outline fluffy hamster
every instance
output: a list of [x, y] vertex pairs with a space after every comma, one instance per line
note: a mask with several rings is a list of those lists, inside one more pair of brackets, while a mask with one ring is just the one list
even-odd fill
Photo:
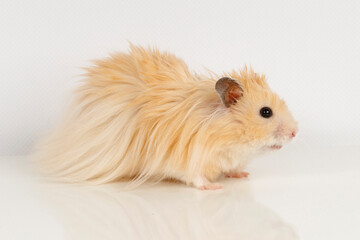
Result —
[[42, 169], [49, 175], [66, 182], [84, 182], [105, 183], [129, 178], [134, 183], [141, 183], [146, 180], [176, 179], [200, 189], [219, 189], [221, 185], [213, 182], [222, 174], [231, 177], [247, 177], [248, 173], [242, 172], [250, 159], [259, 153], [273, 149], [277, 149], [292, 139], [298, 131], [297, 124], [283, 100], [270, 90], [264, 75], [255, 74], [253, 70], [245, 68], [240, 71], [233, 71], [222, 76], [208, 76], [191, 73], [183, 61], [172, 54], [160, 52], [155, 49], [148, 49], [132, 46], [129, 54], [120, 53], [103, 60], [96, 61], [94, 66], [88, 69], [83, 83], [75, 93], [73, 102], [59, 127], [38, 145], [37, 159]]

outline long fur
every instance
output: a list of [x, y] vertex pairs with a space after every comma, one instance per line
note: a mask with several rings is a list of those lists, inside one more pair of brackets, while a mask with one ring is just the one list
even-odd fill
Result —
[[[263, 125], [259, 128], [248, 109], [253, 108], [254, 102], [258, 103], [266, 99], [281, 107], [281, 100], [271, 92], [262, 76], [256, 76], [252, 70], [235, 71], [227, 75], [239, 80], [245, 89], [243, 104], [233, 108], [225, 108], [215, 89], [216, 77], [206, 77], [191, 73], [185, 63], [170, 53], [161, 53], [155, 49], [148, 49], [132, 46], [129, 54], [116, 54], [107, 59], [95, 62], [95, 66], [89, 68], [82, 86], [76, 90], [75, 99], [59, 127], [38, 145], [36, 158], [43, 172], [65, 182], [84, 182], [105, 183], [122, 179], [130, 179], [136, 183], [140, 183], [150, 178], [157, 180], [168, 178], [175, 178], [190, 184], [197, 176], [204, 176], [210, 180], [216, 179], [225, 169], [225, 162], [236, 154], [243, 158], [237, 165], [245, 165], [247, 156], [264, 141], [273, 142]], [[274, 127], [269, 125], [269, 129]]]

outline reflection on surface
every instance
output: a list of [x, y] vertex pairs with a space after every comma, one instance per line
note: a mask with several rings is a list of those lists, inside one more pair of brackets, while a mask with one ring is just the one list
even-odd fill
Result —
[[179, 184], [171, 183], [163, 183], [155, 185], [146, 185], [132, 191], [124, 191], [123, 184], [119, 183], [99, 186], [81, 186], [50, 184], [42, 184], [41, 188], [44, 198], [53, 208], [54, 212], [70, 239], [208, 239], [234, 239], [285, 240], [299, 239], [290, 227], [284, 223], [276, 213], [254, 201], [249, 192], [249, 182], [228, 181], [225, 189], [218, 191], [202, 191]]

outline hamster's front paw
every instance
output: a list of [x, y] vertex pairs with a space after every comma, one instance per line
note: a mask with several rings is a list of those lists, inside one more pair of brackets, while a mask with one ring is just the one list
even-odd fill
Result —
[[229, 178], [247, 178], [249, 174], [250, 173], [243, 171], [239, 171], [241, 172], [231, 172], [225, 173], [225, 176]]

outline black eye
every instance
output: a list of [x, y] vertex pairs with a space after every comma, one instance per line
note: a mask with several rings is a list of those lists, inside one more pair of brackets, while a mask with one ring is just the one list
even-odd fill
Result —
[[260, 114], [261, 116], [265, 118], [270, 118], [272, 116], [272, 112], [271, 108], [267, 107], [263, 107], [262, 109], [261, 107]]

